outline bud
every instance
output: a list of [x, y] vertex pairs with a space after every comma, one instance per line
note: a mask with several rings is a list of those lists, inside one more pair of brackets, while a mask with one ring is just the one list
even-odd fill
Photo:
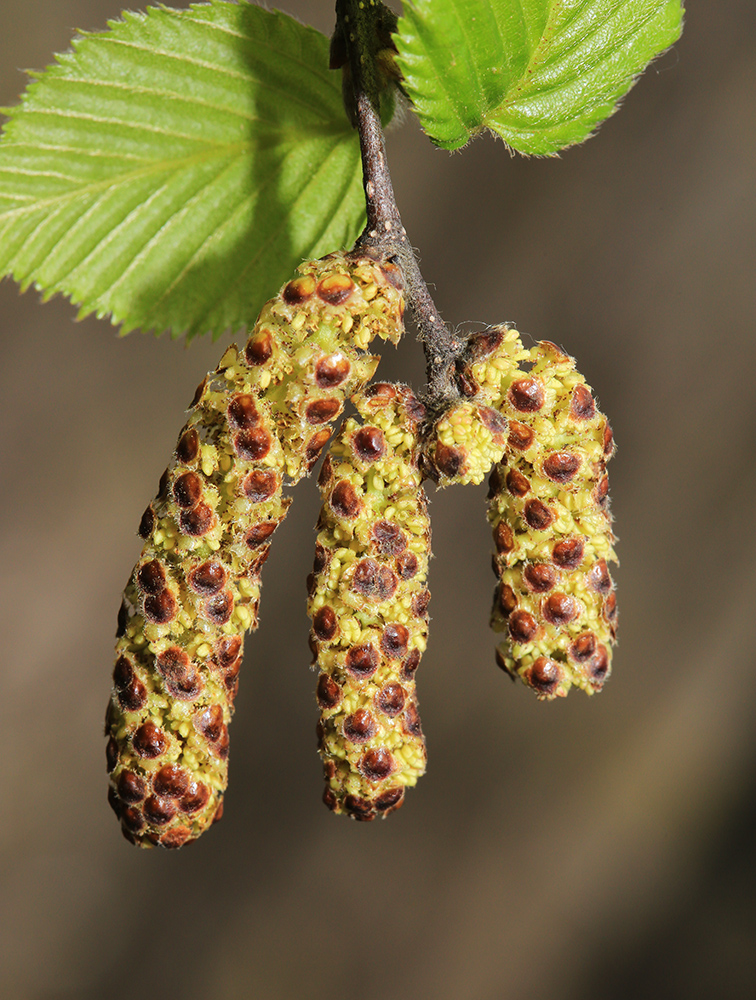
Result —
[[379, 382], [354, 399], [362, 420], [347, 419], [325, 460], [319, 482], [323, 500], [313, 573], [310, 577], [308, 611], [312, 620], [311, 642], [318, 671], [317, 696], [320, 709], [319, 744], [326, 779], [325, 802], [334, 811], [365, 821], [400, 807], [406, 787], [413, 786], [425, 769], [426, 754], [415, 694], [415, 673], [426, 645], [429, 595], [426, 584], [430, 546], [430, 525], [418, 462], [417, 430], [425, 412], [408, 388]]

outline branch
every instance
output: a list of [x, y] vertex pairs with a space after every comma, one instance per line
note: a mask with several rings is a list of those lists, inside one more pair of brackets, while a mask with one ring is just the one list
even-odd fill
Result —
[[367, 214], [367, 224], [352, 252], [373, 255], [392, 260], [401, 268], [406, 284], [407, 302], [425, 352], [427, 388], [422, 397], [432, 412], [458, 396], [454, 375], [455, 362], [461, 350], [461, 343], [444, 324], [421, 273], [416, 257], [403, 226], [396, 202], [387, 161], [384, 136], [379, 114], [381, 95], [391, 83], [385, 68], [386, 60], [379, 59], [391, 34], [386, 32], [386, 23], [395, 23], [395, 16], [379, 2], [371, 0], [369, 6], [359, 0], [336, 0], [337, 25], [332, 42], [331, 66], [343, 65], [345, 73], [344, 99], [351, 102], [348, 112], [359, 133]]

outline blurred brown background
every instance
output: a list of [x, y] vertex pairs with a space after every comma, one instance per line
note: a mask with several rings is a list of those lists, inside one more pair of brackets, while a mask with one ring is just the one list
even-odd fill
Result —
[[[756, 7], [752, 0], [690, 1], [684, 38], [648, 72], [596, 138], [554, 160], [511, 159], [499, 142], [481, 138], [457, 156], [434, 150], [411, 122], [391, 132], [389, 149], [403, 217], [448, 322], [515, 320], [532, 338], [556, 340], [575, 356], [613, 423], [620, 450], [610, 469], [620, 555], [621, 638], [612, 679], [602, 696], [543, 705], [496, 670], [487, 619], [493, 584], [482, 487], [435, 494], [431, 643], [418, 678], [431, 767], [400, 812], [383, 823], [353, 825], [323, 808], [303, 595], [318, 501], [313, 483], [302, 487], [266, 570], [261, 629], [250, 641], [232, 736], [231, 780], [224, 821], [195, 846], [176, 853], [136, 851], [123, 840], [107, 805], [102, 718], [109, 693], [113, 632], [120, 591], [138, 552], [135, 526], [165, 464], [195, 385], [220, 354], [219, 344], [182, 345], [135, 334], [121, 342], [106, 322], [75, 322], [71, 305], [0, 284], [0, 375], [2, 527], [1, 870], [0, 994], [8, 1000], [121, 1000], [143, 994], [212, 997], [498, 1000], [750, 997], [756, 975], [756, 325], [754, 283], [756, 208]], [[41, 68], [68, 46], [73, 28], [99, 29], [121, 9], [117, 0], [3, 0], [0, 9], [0, 105], [13, 103], [24, 85], [23, 68]], [[410, 339], [381, 366], [385, 377], [421, 378], [420, 346]], [[283, 7], [327, 32], [333, 20], [330, 2], [282, 0]]]

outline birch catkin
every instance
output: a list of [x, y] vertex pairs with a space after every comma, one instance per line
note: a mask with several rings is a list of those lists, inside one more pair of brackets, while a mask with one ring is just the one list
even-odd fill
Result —
[[425, 412], [408, 388], [379, 382], [354, 400], [363, 421], [348, 419], [328, 452], [319, 480], [323, 501], [308, 608], [312, 621], [311, 639], [318, 671], [317, 698], [320, 709], [319, 744], [326, 781], [324, 801], [333, 811], [364, 821], [386, 814], [402, 804], [405, 788], [414, 785], [425, 768], [426, 754], [415, 694], [415, 673], [426, 645], [429, 595], [426, 584], [430, 545], [430, 525], [418, 462], [417, 430]]
[[484, 480], [494, 464], [501, 459], [506, 443], [507, 420], [494, 408], [474, 401], [463, 400], [451, 404], [423, 435], [423, 448], [422, 465], [425, 472], [441, 487], [452, 485], [479, 484]]
[[573, 684], [590, 694], [600, 690], [609, 674], [617, 617], [616, 595], [607, 564], [616, 560], [609, 508], [606, 463], [615, 451], [611, 429], [572, 359], [549, 341], [525, 351], [516, 331], [499, 326], [472, 338], [460, 374], [461, 385], [474, 399], [496, 407], [508, 421], [507, 449], [490, 478], [489, 513], [496, 550], [493, 565], [499, 579], [492, 615], [492, 628], [508, 633], [496, 652], [499, 665], [508, 672], [523, 679], [542, 699], [564, 696]]
[[290, 501], [281, 494], [284, 481], [295, 482], [313, 467], [348, 396], [362, 388], [376, 369], [377, 358], [362, 353], [375, 336], [395, 342], [402, 333], [403, 297], [399, 270], [392, 265], [338, 254], [307, 264], [264, 308], [243, 352], [231, 347], [198, 389], [158, 493], [143, 515], [139, 531], [146, 544], [125, 591], [118, 622], [114, 686], [106, 722], [110, 801], [129, 840], [142, 846], [178, 847], [201, 834], [221, 813], [227, 780], [228, 732], [241, 662], [244, 632], [257, 626], [261, 568], [267, 557], [272, 535], [285, 516]]

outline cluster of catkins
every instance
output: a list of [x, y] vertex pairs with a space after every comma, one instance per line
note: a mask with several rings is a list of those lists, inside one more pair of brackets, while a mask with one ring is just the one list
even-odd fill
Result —
[[197, 390], [170, 463], [140, 523], [143, 551], [127, 584], [118, 618], [114, 685], [106, 720], [109, 798], [127, 839], [141, 846], [179, 847], [196, 838], [222, 814], [228, 772], [229, 730], [246, 632], [257, 627], [261, 572], [272, 538], [291, 502], [282, 489], [310, 472], [331, 436], [333, 423], [350, 399], [359, 414], [344, 421], [324, 460], [318, 480], [323, 498], [313, 571], [308, 580], [311, 642], [317, 668], [318, 736], [326, 783], [324, 802], [333, 810], [365, 821], [396, 809], [425, 768], [426, 754], [415, 694], [415, 674], [428, 638], [430, 527], [422, 481], [430, 477], [440, 484], [480, 482], [492, 468], [489, 516], [495, 533], [497, 586], [492, 625], [508, 634], [497, 654], [500, 665], [545, 698], [565, 694], [573, 683], [590, 693], [600, 688], [609, 671], [617, 608], [606, 561], [614, 559], [604, 466], [613, 449], [611, 432], [571, 359], [547, 342], [525, 351], [515, 330], [497, 326], [470, 339], [457, 363], [459, 398], [431, 417], [407, 386], [370, 382], [379, 359], [365, 351], [375, 336], [396, 343], [403, 332], [403, 280], [397, 265], [363, 255], [335, 254], [306, 264], [264, 308], [243, 350], [231, 347]]

